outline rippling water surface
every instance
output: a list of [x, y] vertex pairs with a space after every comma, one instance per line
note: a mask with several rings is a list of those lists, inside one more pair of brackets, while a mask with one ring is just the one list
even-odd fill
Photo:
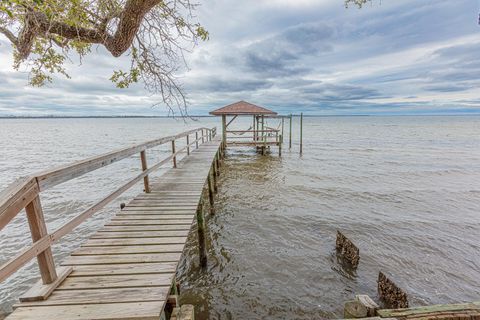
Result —
[[[206, 272], [198, 269], [195, 232], [191, 236], [177, 274], [182, 286], [181, 302], [197, 304], [198, 319], [295, 319], [330, 318], [342, 316], [343, 302], [360, 293], [367, 294], [376, 299], [376, 279], [381, 269], [408, 293], [412, 305], [480, 300], [480, 117], [333, 117], [329, 118], [306, 118], [304, 122], [304, 155], [298, 155], [298, 125], [294, 123], [294, 141], [291, 152], [285, 144], [282, 159], [275, 152], [263, 158], [250, 149], [229, 149], [222, 173], [216, 204], [217, 215], [207, 217], [209, 260]], [[0, 187], [4, 187], [18, 177], [59, 164], [64, 164], [131, 144], [182, 131], [188, 127], [216, 125], [216, 119], [209, 118], [187, 123], [164, 119], [106, 119], [0, 120]], [[139, 171], [138, 156], [126, 160], [56, 187], [41, 195], [49, 230], [54, 230]], [[60, 261], [85, 238], [101, 226], [118, 208], [118, 204], [141, 190], [138, 186], [82, 225], [53, 248], [56, 260]], [[31, 242], [25, 218], [22, 214], [0, 233], [0, 263], [5, 261]], [[32, 263], [0, 285], [0, 306], [6, 314], [19, 296], [35, 281], [36, 265]], [[361, 263], [356, 273], [347, 272], [337, 262], [334, 250], [336, 229], [341, 230], [361, 248]], [[150, 162], [165, 155], [168, 149], [161, 148], [150, 153]], [[249, 124], [247, 118], [238, 124], [238, 129], [247, 129]]]

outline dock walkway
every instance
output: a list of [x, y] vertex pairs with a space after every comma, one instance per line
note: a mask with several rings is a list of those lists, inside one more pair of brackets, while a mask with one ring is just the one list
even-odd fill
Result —
[[[6, 318], [10, 320], [47, 319], [51, 320], [62, 319], [159, 319], [171, 292], [171, 288], [175, 286], [175, 273], [189, 233], [195, 221], [199, 223], [199, 237], [203, 237], [203, 220], [204, 190], [210, 191], [209, 195], [212, 202], [212, 189], [216, 187], [221, 139], [211, 138], [194, 150], [188, 150], [189, 155], [177, 164], [175, 158], [174, 167], [148, 185], [149, 193], [140, 193], [99, 230], [68, 257], [57, 270], [60, 275], [66, 269], [70, 269], [64, 279], [44, 300], [31, 301], [27, 298], [15, 306], [14, 312]], [[201, 260], [205, 249], [203, 239], [199, 239]], [[30, 291], [39, 291], [35, 287]]]

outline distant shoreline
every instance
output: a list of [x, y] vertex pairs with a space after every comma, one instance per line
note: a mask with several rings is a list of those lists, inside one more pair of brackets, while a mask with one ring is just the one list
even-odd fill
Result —
[[[0, 119], [137, 119], [135, 118], [142, 119], [166, 118], [175, 119], [183, 119], [183, 116], [143, 116], [127, 115], [125, 116], [0, 116]], [[308, 115], [304, 114], [303, 116], [313, 118], [336, 117], [411, 117], [413, 116], [418, 117], [422, 117], [463, 116], [480, 116], [480, 113], [476, 113], [466, 114], [458, 113], [456, 114], [378, 114], [364, 115], [360, 114], [344, 115]], [[215, 118], [215, 116], [209, 115], [190, 115], [185, 118]], [[301, 114], [291, 114], [295, 117], [299, 117]], [[286, 114], [285, 117], [289, 117], [289, 114]]]

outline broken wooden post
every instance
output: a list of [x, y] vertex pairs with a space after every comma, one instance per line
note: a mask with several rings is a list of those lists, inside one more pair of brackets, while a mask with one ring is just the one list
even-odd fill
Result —
[[355, 270], [358, 266], [360, 257], [359, 254], [359, 249], [346, 237], [339, 231], [337, 229], [336, 249], [338, 254], [341, 255], [343, 261], [349, 263]]
[[348, 319], [353, 318], [360, 318], [375, 317], [377, 311], [379, 307], [368, 295], [356, 295], [354, 300], [346, 302], [344, 308], [344, 318]]
[[372, 317], [376, 316], [377, 311], [379, 308], [378, 304], [373, 301], [368, 295], [356, 295], [355, 297], [355, 301], [357, 301], [365, 307], [367, 311], [367, 317]]
[[381, 272], [379, 272], [378, 283], [378, 293], [381, 300], [385, 303], [388, 308], [392, 308], [396, 309], [401, 308], [408, 308], [408, 301], [407, 294], [402, 290], [392, 281], [388, 278]]
[[186, 304], [181, 306], [174, 309], [171, 316], [170, 320], [194, 320], [194, 307], [195, 306]]
[[120, 203], [120, 208], [122, 211], [125, 207], [126, 206], [125, 203]]
[[366, 318], [367, 316], [367, 310], [365, 306], [364, 306], [360, 303], [357, 301], [353, 300], [351, 301], [347, 301], [344, 306], [344, 318], [346, 319], [359, 318]]
[[207, 265], [206, 241], [205, 236], [203, 210], [203, 198], [202, 196], [197, 207], [196, 213], [197, 225], [198, 240], [199, 250], [199, 256], [200, 266], [202, 267], [206, 267]]

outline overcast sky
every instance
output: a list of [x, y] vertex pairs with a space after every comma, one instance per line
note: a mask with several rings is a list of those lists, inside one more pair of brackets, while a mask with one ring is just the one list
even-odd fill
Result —
[[[245, 100], [271, 108], [283, 113], [300, 112], [323, 115], [370, 114], [423, 114], [480, 113], [480, 28], [478, 24], [480, 0], [391, 0], [375, 1], [361, 10], [354, 8], [344, 9], [343, 0], [202, 0], [197, 17], [210, 33], [210, 41], [200, 44], [187, 58], [190, 70], [179, 75], [187, 93], [190, 104], [189, 112], [194, 115], [205, 114], [210, 110], [238, 100]], [[45, 88], [32, 88], [27, 85], [28, 74], [12, 70], [11, 47], [4, 38], [0, 38], [0, 115], [164, 115], [166, 110], [163, 106], [151, 108], [158, 98], [152, 96], [139, 85], [126, 90], [118, 89], [108, 80], [115, 69], [126, 60], [112, 58], [101, 48], [95, 49], [80, 67], [77, 62], [68, 66], [72, 80], [60, 78]]]

